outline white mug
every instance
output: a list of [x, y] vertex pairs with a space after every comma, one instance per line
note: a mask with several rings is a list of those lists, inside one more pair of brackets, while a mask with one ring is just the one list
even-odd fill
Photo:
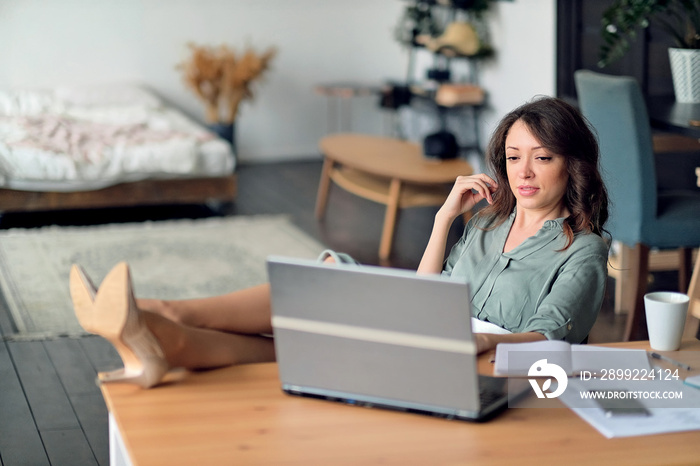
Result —
[[652, 292], [644, 296], [645, 309], [650, 345], [652, 349], [660, 351], [674, 351], [679, 349], [686, 319], [689, 302], [688, 295], [677, 292]]

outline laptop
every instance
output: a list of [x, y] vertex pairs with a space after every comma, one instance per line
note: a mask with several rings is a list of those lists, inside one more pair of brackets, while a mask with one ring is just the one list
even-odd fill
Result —
[[271, 256], [267, 262], [271, 290], [273, 331], [282, 390], [288, 394], [317, 398], [366, 407], [384, 408], [460, 420], [485, 421], [509, 405], [508, 379], [480, 376], [477, 371], [476, 344], [471, 330], [469, 285], [438, 276], [421, 276], [412, 271], [371, 266], [326, 264], [313, 261]]

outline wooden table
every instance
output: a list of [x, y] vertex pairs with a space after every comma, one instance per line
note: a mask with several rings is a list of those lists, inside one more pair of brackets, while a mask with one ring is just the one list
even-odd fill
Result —
[[692, 103], [680, 103], [675, 100], [674, 96], [652, 96], [647, 99], [647, 106], [651, 124], [654, 128], [679, 134], [693, 138], [700, 139], [700, 103], [696, 104]]
[[[369, 409], [286, 395], [280, 389], [276, 363], [232, 367], [190, 374], [180, 383], [144, 390], [129, 384], [102, 385], [102, 389], [110, 414], [110, 442], [113, 464], [159, 465], [278, 464], [366, 465], [371, 464], [396, 465], [481, 464], [616, 464], [697, 464], [700, 458], [700, 432], [696, 431], [640, 437], [607, 439], [569, 409], [509, 409], [493, 420], [483, 424], [449, 420], [376, 409]], [[684, 341], [681, 353], [669, 353], [672, 357], [683, 360], [700, 372], [700, 340]], [[488, 374], [492, 370], [488, 354], [480, 357], [480, 371]], [[647, 341], [612, 345], [648, 349]]]
[[444, 202], [457, 176], [473, 174], [473, 170], [470, 164], [461, 159], [441, 160], [432, 160], [424, 156], [420, 145], [391, 138], [354, 134], [335, 134], [323, 138], [319, 145], [324, 158], [324, 162], [319, 186], [316, 207], [316, 217], [321, 220], [325, 214], [331, 180], [340, 187], [358, 196], [383, 204], [387, 206], [379, 250], [379, 257], [382, 262], [388, 260], [391, 250], [398, 212], [400, 208], [420, 206], [439, 206]]

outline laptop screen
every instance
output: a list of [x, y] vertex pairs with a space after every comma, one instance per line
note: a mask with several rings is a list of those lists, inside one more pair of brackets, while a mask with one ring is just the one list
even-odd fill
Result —
[[272, 293], [273, 325], [280, 377], [284, 389], [289, 392], [364, 404], [430, 412], [441, 415], [463, 417], [477, 417], [480, 407], [475, 345], [471, 329], [468, 285], [439, 276], [420, 276], [411, 271], [369, 266], [323, 264], [312, 261], [273, 257], [267, 260]]

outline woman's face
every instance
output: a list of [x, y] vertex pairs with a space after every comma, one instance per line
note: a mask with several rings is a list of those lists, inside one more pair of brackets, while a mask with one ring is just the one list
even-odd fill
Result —
[[545, 211], [564, 208], [563, 200], [568, 184], [568, 172], [564, 156], [552, 153], [542, 147], [540, 143], [530, 132], [526, 124], [519, 119], [511, 127], [506, 138], [505, 150], [507, 175], [510, 187], [520, 208]]

